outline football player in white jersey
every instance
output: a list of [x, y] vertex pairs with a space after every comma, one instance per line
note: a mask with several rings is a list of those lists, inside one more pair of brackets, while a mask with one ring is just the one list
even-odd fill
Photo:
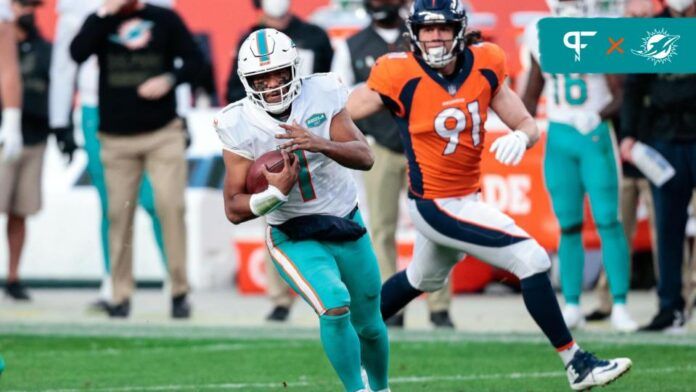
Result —
[[[584, 74], [556, 74], [542, 73], [540, 66], [536, 23], [531, 23], [525, 34], [525, 41], [531, 53], [531, 68], [523, 100], [530, 113], [535, 114], [539, 98], [546, 84], [546, 100], [549, 123], [544, 165], [545, 180], [561, 230], [559, 253], [562, 290], [566, 303], [563, 313], [566, 323], [571, 329], [584, 326], [585, 319], [579, 307], [583, 277], [584, 255], [582, 240], [583, 210], [585, 194], [589, 196], [593, 217], [601, 239], [603, 263], [606, 270], [614, 303], [611, 314], [611, 324], [617, 330], [627, 332], [637, 330], [637, 325], [628, 312], [625, 304], [629, 287], [630, 257], [624, 231], [619, 216], [619, 170], [616, 140], [610, 128], [610, 119], [617, 114], [622, 102], [621, 80], [616, 75]], [[554, 16], [579, 17], [611, 14], [611, 6], [619, 3], [595, 0], [549, 0], [549, 6]]]
[[[298, 76], [299, 58], [295, 45], [289, 37], [274, 29], [261, 29], [252, 33], [241, 46], [238, 57], [238, 71], [247, 96], [223, 109], [215, 118], [215, 127], [222, 142], [226, 173], [224, 189], [225, 213], [234, 224], [265, 216], [269, 225], [266, 238], [269, 251], [280, 274], [319, 316], [321, 340], [326, 354], [347, 391], [367, 391], [361, 376], [361, 364], [366, 370], [370, 391], [388, 391], [388, 335], [380, 313], [381, 280], [376, 258], [357, 206], [357, 190], [349, 169], [369, 170], [374, 162], [372, 153], [363, 135], [354, 124], [344, 108], [349, 93], [336, 75], [329, 73], [302, 77]], [[246, 179], [253, 162], [265, 153], [280, 149], [286, 164], [280, 173], [263, 172], [270, 185], [265, 191], [251, 195], [246, 189]]]

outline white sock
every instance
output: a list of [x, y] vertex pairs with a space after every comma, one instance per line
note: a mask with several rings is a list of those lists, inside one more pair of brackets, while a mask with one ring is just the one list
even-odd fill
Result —
[[570, 347], [560, 351], [558, 351], [558, 353], [562, 360], [565, 366], [569, 365], [568, 364], [573, 358], [575, 354], [580, 348], [574, 341], [573, 343]]

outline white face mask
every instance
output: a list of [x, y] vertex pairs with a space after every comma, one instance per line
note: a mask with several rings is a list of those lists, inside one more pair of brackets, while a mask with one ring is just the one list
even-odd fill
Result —
[[262, 0], [261, 3], [262, 9], [264, 13], [273, 18], [279, 18], [287, 14], [290, 6], [290, 0]]
[[667, 6], [677, 12], [682, 13], [694, 3], [694, 0], [666, 0], [666, 2]]
[[451, 52], [446, 50], [445, 45], [427, 49], [427, 55], [425, 56], [426, 62], [432, 67], [438, 69], [444, 67], [451, 62], [454, 57]]

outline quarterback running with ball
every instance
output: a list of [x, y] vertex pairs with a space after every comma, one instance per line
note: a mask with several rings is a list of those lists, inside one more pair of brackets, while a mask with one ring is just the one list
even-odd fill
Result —
[[632, 362], [626, 358], [602, 360], [578, 347], [566, 326], [548, 276], [550, 261], [546, 251], [508, 216], [480, 200], [481, 157], [486, 136], [485, 124], [489, 108], [493, 109], [504, 123], [514, 131], [495, 140], [491, 147], [496, 159], [506, 165], [517, 165], [539, 136], [536, 124], [516, 94], [506, 84], [505, 53], [495, 44], [479, 42], [475, 34], [465, 34], [467, 18], [463, 7], [458, 0], [415, 0], [407, 23], [413, 50], [407, 53], [391, 53], [381, 57], [373, 68], [366, 84], [356, 88], [351, 94], [347, 107], [353, 118], [357, 120], [387, 107], [398, 122], [408, 161], [410, 214], [417, 230], [413, 260], [407, 269], [394, 275], [384, 283], [382, 294], [382, 315], [386, 320], [423, 292], [431, 292], [442, 288], [454, 266], [465, 253], [511, 272], [520, 279], [523, 299], [528, 311], [558, 352], [566, 368], [571, 389], [582, 390], [606, 384], [618, 378], [630, 368]]
[[[349, 169], [370, 170], [374, 159], [367, 142], [344, 109], [349, 92], [334, 74], [316, 74], [306, 77], [298, 76], [299, 57], [291, 38], [274, 29], [261, 29], [251, 34], [240, 47], [238, 58], [238, 72], [247, 96], [223, 109], [216, 117], [215, 126], [222, 143], [226, 171], [224, 194], [226, 216], [235, 224], [265, 215], [269, 225], [266, 240], [269, 251], [280, 274], [319, 316], [321, 340], [326, 354], [347, 391], [367, 391], [361, 376], [361, 364], [365, 369], [371, 391], [389, 391], [387, 378], [389, 349], [387, 331], [380, 314], [380, 296], [381, 282], [377, 261], [357, 206], [357, 189]], [[283, 152], [284, 167], [278, 174], [262, 169], [269, 185], [265, 191], [253, 194], [246, 190], [246, 178], [254, 161], [266, 153], [279, 149]]]

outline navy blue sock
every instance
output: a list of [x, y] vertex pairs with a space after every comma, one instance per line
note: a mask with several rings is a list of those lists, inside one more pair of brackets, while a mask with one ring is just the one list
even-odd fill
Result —
[[572, 343], [573, 339], [564, 321], [557, 299], [546, 272], [542, 272], [521, 280], [521, 284], [523, 299], [529, 313], [547, 337], [553, 346], [558, 349]]
[[381, 308], [382, 318], [385, 320], [389, 319], [415, 298], [422, 294], [423, 292], [413, 287], [408, 281], [406, 273], [406, 269], [395, 274], [384, 283], [381, 292]]

